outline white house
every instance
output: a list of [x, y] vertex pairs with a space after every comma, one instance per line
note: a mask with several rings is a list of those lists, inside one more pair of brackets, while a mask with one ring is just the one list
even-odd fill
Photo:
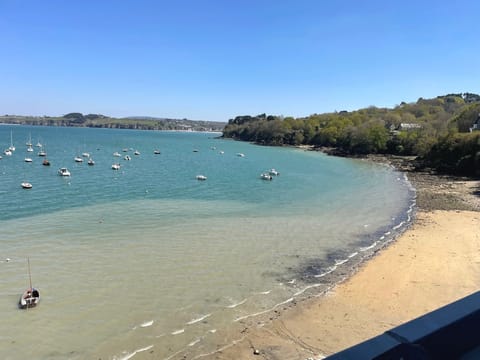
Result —
[[480, 131], [480, 114], [478, 114], [477, 120], [473, 123], [472, 127], [468, 130], [470, 130], [470, 132], [476, 131]]

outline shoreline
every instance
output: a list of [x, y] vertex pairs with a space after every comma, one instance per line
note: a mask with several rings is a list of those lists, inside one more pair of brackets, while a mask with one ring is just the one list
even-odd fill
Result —
[[288, 359], [320, 359], [369, 339], [403, 323], [477, 291], [480, 286], [480, 255], [476, 255], [480, 247], [480, 181], [462, 178], [412, 171], [411, 159], [397, 157], [369, 156], [365, 160], [387, 164], [406, 174], [417, 193], [416, 217], [407, 229], [394, 240], [377, 251], [354, 270], [352, 274], [326, 292], [315, 295], [273, 312], [269, 322], [245, 329], [238, 341], [210, 355], [207, 359], [251, 359], [256, 358], [277, 360]]

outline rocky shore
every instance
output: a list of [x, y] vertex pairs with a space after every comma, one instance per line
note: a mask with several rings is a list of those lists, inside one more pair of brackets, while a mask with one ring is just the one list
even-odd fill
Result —
[[407, 157], [376, 155], [369, 155], [365, 159], [381, 163], [386, 163], [407, 174], [408, 178], [417, 191], [417, 206], [420, 211], [447, 210], [453, 210], [480, 211], [480, 180], [477, 180], [469, 178], [438, 174], [429, 169], [421, 170], [416, 169], [415, 157]]

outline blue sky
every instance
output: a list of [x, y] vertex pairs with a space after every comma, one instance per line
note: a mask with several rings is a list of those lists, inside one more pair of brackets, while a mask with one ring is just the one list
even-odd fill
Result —
[[0, 0], [0, 114], [45, 115], [58, 116], [69, 112], [98, 113], [117, 117], [143, 115], [163, 117], [225, 121], [238, 115], [263, 113], [299, 117], [317, 113], [359, 109], [370, 106], [392, 107], [403, 101], [409, 102], [453, 92], [480, 92], [479, 2], [475, 0], [459, 1], [412, 1], [232, 0], [123, 0]]

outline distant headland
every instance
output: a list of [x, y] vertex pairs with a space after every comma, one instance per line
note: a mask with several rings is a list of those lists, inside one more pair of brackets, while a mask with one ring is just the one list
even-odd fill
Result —
[[72, 112], [59, 117], [45, 116], [6, 115], [0, 116], [0, 123], [9, 124], [25, 125], [48, 126], [82, 127], [101, 128], [127, 129], [148, 130], [166, 130], [189, 131], [222, 131], [226, 123], [210, 121], [182, 119], [160, 118], [144, 116], [140, 116], [120, 118], [116, 118], [98, 114], [89, 114], [85, 115], [81, 113]]

